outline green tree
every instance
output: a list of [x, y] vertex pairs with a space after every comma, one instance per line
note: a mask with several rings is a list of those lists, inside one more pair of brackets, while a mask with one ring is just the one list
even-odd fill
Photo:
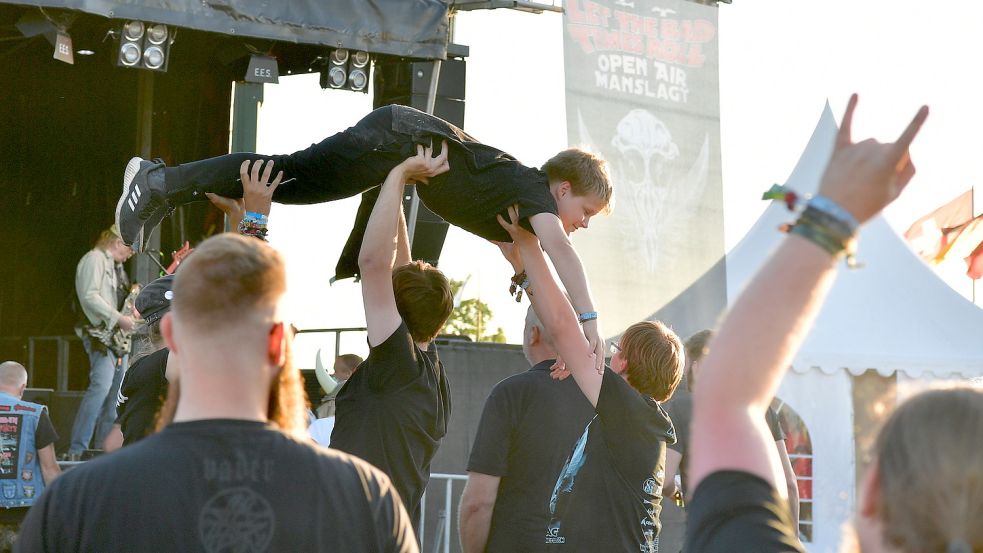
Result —
[[[476, 298], [472, 298], [455, 302], [459, 304], [453, 310], [445, 325], [443, 332], [447, 334], [466, 336], [475, 341], [506, 343], [505, 331], [499, 326], [493, 333], [487, 326], [492, 319], [492, 311], [487, 304]], [[450, 284], [454, 297], [458, 298], [465, 281], [451, 279]]]

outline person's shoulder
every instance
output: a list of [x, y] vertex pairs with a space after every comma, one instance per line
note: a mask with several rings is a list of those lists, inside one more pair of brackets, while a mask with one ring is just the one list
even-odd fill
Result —
[[367, 494], [367, 499], [375, 498], [393, 493], [393, 488], [391, 480], [385, 473], [368, 462], [356, 456], [311, 442], [296, 440], [289, 438], [298, 447], [309, 455], [311, 460], [318, 465], [321, 471], [321, 482], [325, 474], [333, 478], [345, 480], [349, 484], [362, 488]]
[[102, 251], [97, 248], [94, 248], [89, 250], [84, 254], [80, 257], [78, 265], [80, 267], [87, 264], [96, 263], [100, 263], [106, 258]]

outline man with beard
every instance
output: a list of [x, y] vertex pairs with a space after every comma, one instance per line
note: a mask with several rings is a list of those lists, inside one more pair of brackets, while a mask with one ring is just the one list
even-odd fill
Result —
[[387, 477], [366, 463], [346, 454], [317, 447], [303, 437], [306, 429], [304, 398], [299, 371], [288, 362], [292, 336], [283, 317], [286, 278], [283, 257], [262, 241], [225, 233], [205, 240], [178, 270], [174, 283], [172, 307], [159, 323], [171, 354], [178, 361], [178, 377], [170, 388], [165, 418], [173, 421], [163, 430], [119, 451], [76, 467], [53, 484], [25, 519], [18, 547], [19, 551], [279, 551], [414, 552], [418, 550], [408, 518]]

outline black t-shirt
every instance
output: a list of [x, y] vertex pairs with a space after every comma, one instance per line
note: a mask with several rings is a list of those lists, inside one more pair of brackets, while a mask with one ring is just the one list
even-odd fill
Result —
[[290, 438], [267, 423], [237, 420], [202, 420], [174, 424], [134, 445], [76, 467], [59, 477], [31, 510], [22, 527], [17, 551], [179, 551], [183, 552], [274, 551], [416, 552], [417, 548], [408, 516], [397, 500], [387, 476], [357, 458]]
[[467, 471], [501, 477], [491, 523], [486, 553], [519, 553], [544, 550], [544, 535], [550, 515], [549, 504], [556, 480], [573, 446], [594, 416], [594, 409], [572, 378], [554, 382], [549, 374], [553, 359], [538, 364], [528, 371], [509, 377], [495, 386], [485, 404], [468, 463]]
[[423, 352], [417, 347], [403, 322], [398, 328], [382, 343], [370, 349], [369, 355], [339, 392], [336, 398], [336, 416], [330, 447], [359, 456], [388, 474], [411, 516], [416, 520], [420, 500], [429, 480], [430, 464], [446, 431], [450, 413], [450, 393], [443, 368], [432, 344], [429, 352]]
[[120, 390], [116, 424], [120, 424], [124, 440], [124, 445], [129, 445], [143, 438], [151, 432], [154, 420], [163, 402], [167, 389], [167, 382], [165, 374], [169, 350], [165, 348], [141, 358], [125, 374]]
[[556, 202], [549, 189], [548, 177], [543, 171], [523, 165], [512, 156], [498, 149], [480, 142], [455, 126], [441, 119], [405, 106], [394, 105], [392, 113], [392, 130], [418, 142], [431, 143], [437, 148], [440, 139], [448, 139], [450, 151], [448, 160], [451, 170], [444, 174], [430, 179], [428, 184], [417, 187], [420, 198], [430, 209], [448, 222], [486, 239], [510, 242], [511, 238], [496, 220], [496, 213], [508, 218], [507, 208], [518, 202], [520, 209], [519, 215], [528, 231], [532, 230], [527, 221], [528, 217], [541, 213], [558, 213]]
[[[665, 410], [671, 419], [676, 430], [677, 441], [668, 447], [679, 453], [682, 457], [678, 471], [680, 476], [681, 485], [684, 496], [688, 491], [686, 463], [688, 449], [690, 444], [690, 428], [692, 416], [693, 402], [692, 391], [677, 389], [670, 400], [664, 404]], [[769, 407], [766, 413], [766, 420], [774, 440], [777, 442], [785, 440], [785, 434], [779, 422], [777, 412]]]
[[762, 479], [748, 473], [736, 471], [720, 471], [707, 476], [698, 486], [689, 505], [685, 546], [684, 551], [698, 553], [722, 553], [743, 552], [766, 553], [803, 553], [792, 524], [786, 502], [781, 499], [775, 489]]
[[58, 435], [50, 419], [47, 408], [44, 408], [39, 417], [34, 439], [35, 443], [35, 449], [39, 450], [58, 441]]
[[675, 441], [674, 425], [656, 401], [637, 392], [620, 376], [607, 369], [603, 376], [595, 417], [576, 444], [555, 485], [551, 520], [547, 529], [546, 543], [554, 550], [595, 551], [638, 551], [653, 553], [657, 552], [657, 536], [660, 529], [661, 493], [664, 471], [666, 443]]

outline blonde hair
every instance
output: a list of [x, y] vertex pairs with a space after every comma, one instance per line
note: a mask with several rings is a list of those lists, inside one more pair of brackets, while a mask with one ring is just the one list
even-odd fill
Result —
[[607, 163], [603, 158], [585, 150], [577, 148], [571, 148], [560, 152], [550, 159], [543, 165], [542, 169], [547, 175], [550, 183], [566, 181], [570, 183], [572, 192], [579, 196], [594, 194], [605, 203], [603, 213], [609, 213], [613, 207], [614, 194], [613, 189], [607, 169]]
[[666, 401], [672, 396], [682, 377], [685, 360], [683, 344], [674, 332], [659, 321], [643, 321], [630, 326], [623, 334], [620, 341], [621, 353], [626, 362], [627, 381], [635, 390], [660, 402]]
[[95, 246], [100, 249], [107, 250], [111, 247], [116, 240], [121, 240], [117, 234], [111, 229], [106, 229], [101, 231], [96, 241]]
[[881, 516], [883, 521], [885, 542], [907, 553], [928, 553], [945, 552], [950, 544], [962, 542], [973, 552], [983, 552], [983, 473], [983, 392], [968, 388], [925, 392], [903, 403], [886, 423], [879, 434], [876, 448], [880, 485]]

